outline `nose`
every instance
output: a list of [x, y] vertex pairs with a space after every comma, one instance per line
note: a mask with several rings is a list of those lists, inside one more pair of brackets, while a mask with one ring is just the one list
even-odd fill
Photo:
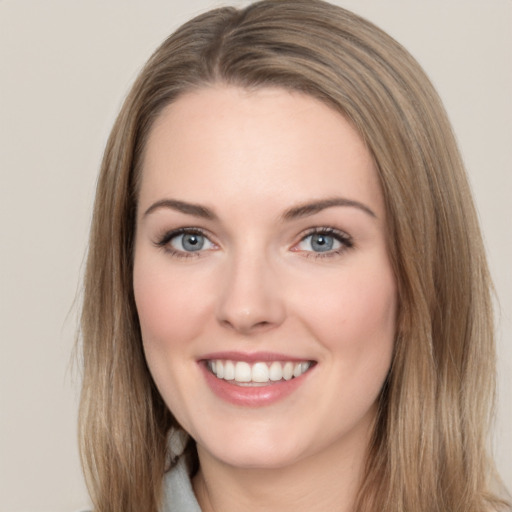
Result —
[[277, 273], [265, 258], [251, 255], [241, 255], [226, 262], [227, 271], [223, 274], [221, 289], [217, 306], [217, 318], [220, 324], [225, 327], [241, 334], [248, 335], [267, 331], [280, 325], [285, 317], [285, 306], [279, 281]]

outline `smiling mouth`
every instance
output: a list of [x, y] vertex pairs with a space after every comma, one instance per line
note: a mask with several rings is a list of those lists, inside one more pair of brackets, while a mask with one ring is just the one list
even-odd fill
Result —
[[264, 386], [278, 383], [284, 381], [288, 381], [299, 377], [311, 369], [315, 362], [313, 361], [306, 361], [294, 362], [288, 361], [258, 362], [250, 363], [243, 361], [236, 361], [217, 359], [215, 360], [206, 360], [206, 366], [210, 372], [218, 378], [240, 386]]

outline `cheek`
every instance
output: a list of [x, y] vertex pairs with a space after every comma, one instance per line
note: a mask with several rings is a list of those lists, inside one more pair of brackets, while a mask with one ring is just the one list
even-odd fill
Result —
[[202, 296], [188, 279], [176, 272], [172, 272], [161, 260], [150, 255], [144, 255], [142, 250], [135, 258], [133, 278], [134, 294], [141, 331], [144, 351], [147, 363], [155, 383], [167, 405], [186, 427], [189, 423], [184, 398], [189, 392], [193, 394], [197, 379], [192, 378], [195, 374], [194, 345], [190, 343], [204, 327], [204, 312], [207, 306], [199, 301]]
[[186, 278], [186, 274], [170, 272], [158, 262], [153, 262], [151, 258], [141, 258], [135, 260], [133, 280], [135, 300], [145, 346], [162, 345], [162, 347], [179, 344], [197, 335], [204, 326], [204, 319], [208, 305], [208, 295], [196, 287], [197, 283]]
[[306, 311], [310, 329], [315, 332], [320, 342], [328, 349], [334, 351], [342, 351], [355, 357], [359, 355], [367, 357], [373, 354], [378, 358], [384, 356], [389, 359], [395, 337], [397, 301], [395, 280], [391, 270], [376, 272], [370, 266], [367, 272], [349, 271], [326, 283], [321, 293], [309, 294], [301, 294], [303, 298], [302, 309]]
[[169, 289], [163, 283], [157, 274], [151, 272], [144, 268], [136, 266], [134, 270], [134, 293], [137, 310], [143, 338], [145, 345], [149, 340], [153, 343], [158, 340], [167, 339], [170, 333], [173, 333], [180, 324], [174, 320], [177, 301], [174, 293], [169, 293]]
[[395, 281], [391, 272], [370, 272], [360, 273], [354, 272], [330, 283], [322, 300], [311, 302], [308, 307], [310, 323], [308, 327], [328, 354], [325, 359], [329, 370], [325, 388], [336, 389], [335, 408], [328, 397], [317, 399], [320, 407], [330, 411], [333, 417], [333, 424], [350, 426], [350, 419], [356, 421], [372, 411], [389, 371], [392, 359], [395, 338], [397, 302]]

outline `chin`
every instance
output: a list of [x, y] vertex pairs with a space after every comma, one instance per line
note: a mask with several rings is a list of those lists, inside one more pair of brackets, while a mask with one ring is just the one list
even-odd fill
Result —
[[206, 453], [225, 464], [242, 469], [278, 469], [292, 465], [306, 456], [307, 450], [303, 447], [298, 439], [292, 439], [289, 432], [285, 435], [270, 435], [269, 431], [264, 434], [260, 433], [252, 435], [226, 435], [218, 442], [198, 442], [198, 452], [200, 457]]
[[280, 451], [269, 450], [268, 446], [264, 452], [257, 449], [250, 449], [237, 450], [229, 453], [223, 452], [214, 455], [225, 464], [242, 469], [278, 469], [290, 466], [301, 459], [296, 454], [284, 453]]

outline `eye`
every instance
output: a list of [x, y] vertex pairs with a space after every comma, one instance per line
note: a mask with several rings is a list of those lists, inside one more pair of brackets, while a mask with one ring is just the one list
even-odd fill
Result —
[[301, 240], [296, 246], [295, 250], [314, 253], [318, 256], [339, 254], [344, 250], [353, 246], [352, 240], [350, 236], [340, 231], [329, 228], [322, 228], [320, 229], [316, 229], [305, 236]]
[[157, 246], [162, 247], [174, 255], [186, 257], [190, 253], [196, 253], [207, 250], [213, 249], [216, 247], [204, 233], [200, 229], [183, 228], [182, 229], [171, 231], [165, 234], [156, 244]]
[[189, 252], [193, 252], [201, 250], [207, 246], [206, 248], [208, 248], [209, 241], [204, 235], [192, 232], [190, 233], [184, 233], [173, 237], [170, 241], [170, 245], [177, 250]]
[[320, 233], [315, 233], [304, 238], [299, 244], [299, 249], [304, 250], [311, 250], [315, 252], [325, 252], [330, 251], [334, 249], [338, 249], [342, 244], [331, 235]]

